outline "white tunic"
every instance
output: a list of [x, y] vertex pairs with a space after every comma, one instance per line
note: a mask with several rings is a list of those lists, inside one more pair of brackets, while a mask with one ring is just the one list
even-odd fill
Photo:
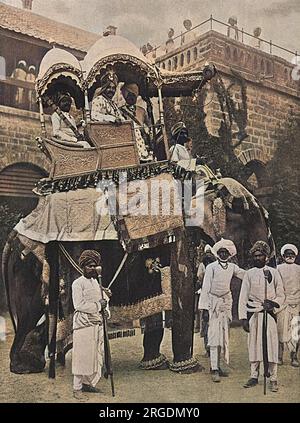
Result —
[[[263, 335], [262, 331], [263, 321], [263, 303], [266, 298], [275, 302], [281, 306], [285, 298], [282, 280], [278, 270], [267, 266], [263, 268], [252, 268], [246, 272], [242, 284], [239, 302], [239, 319], [247, 319], [247, 312], [252, 312], [254, 313], [250, 319], [249, 324], [250, 328], [250, 332], [248, 336], [248, 344], [249, 358], [250, 362], [258, 362], [263, 361]], [[272, 316], [268, 313], [267, 322], [267, 334], [268, 356], [269, 362], [278, 363], [278, 341], [277, 326], [276, 322]], [[272, 279], [267, 284], [267, 294], [265, 297], [265, 282], [264, 269], [270, 271]]]
[[209, 311], [208, 345], [212, 347], [221, 346], [224, 350], [226, 362], [229, 362], [229, 321], [232, 320], [232, 295], [230, 290], [230, 286], [233, 276], [242, 279], [244, 275], [245, 271], [239, 268], [236, 264], [228, 263], [228, 266], [225, 270], [217, 260], [206, 267], [199, 304], [199, 309], [204, 309]]
[[[53, 135], [56, 137], [61, 140], [71, 142], [77, 142], [77, 139], [74, 133], [70, 127], [68, 127], [66, 123], [61, 118], [56, 111], [51, 116]], [[64, 112], [62, 112], [74, 128], [75, 129], [77, 128], [76, 125], [75, 119], [68, 113]]]
[[278, 331], [279, 341], [287, 344], [290, 351], [296, 351], [297, 340], [292, 338], [292, 323], [294, 317], [299, 316], [300, 310], [300, 266], [294, 263], [293, 264], [283, 263], [278, 266], [278, 270], [282, 278], [285, 295], [285, 302], [279, 310], [277, 315], [278, 321]]
[[[98, 281], [92, 278], [91, 279], [81, 276], [73, 282], [72, 289], [72, 297], [75, 310], [73, 320], [73, 342], [72, 365], [72, 373], [75, 375], [91, 375], [98, 372], [98, 378], [101, 378], [101, 370], [103, 363], [104, 344], [103, 337], [103, 321], [100, 313], [101, 309], [100, 303], [101, 295], [101, 290]], [[109, 299], [104, 292], [103, 297], [107, 300]]]
[[171, 147], [169, 151], [170, 153], [170, 160], [176, 162], [180, 161], [181, 160], [190, 160], [191, 158], [191, 156], [189, 152], [186, 148], [186, 147], [180, 144], [176, 144], [172, 146]]
[[285, 295], [286, 297], [285, 304], [293, 304], [297, 305], [300, 304], [300, 266], [294, 263], [292, 264], [283, 263], [278, 266], [278, 270], [282, 278]]

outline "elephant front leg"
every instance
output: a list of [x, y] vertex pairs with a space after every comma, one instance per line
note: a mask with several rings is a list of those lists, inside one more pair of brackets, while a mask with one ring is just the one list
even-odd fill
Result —
[[18, 374], [36, 373], [43, 372], [46, 362], [45, 363], [44, 353], [46, 345], [46, 325], [44, 323], [30, 331], [22, 325], [18, 328], [13, 345], [12, 346], [10, 354], [10, 372]]
[[194, 323], [194, 288], [192, 267], [188, 249], [188, 241], [185, 236], [183, 239], [177, 242], [172, 246], [171, 255], [172, 300], [172, 313], [173, 317], [172, 336], [172, 345], [174, 357], [174, 361], [170, 365], [170, 370], [180, 373], [186, 373], [195, 372], [203, 369], [199, 362], [192, 357], [192, 351], [194, 331], [193, 329]]
[[162, 313], [159, 313], [148, 317], [142, 320], [142, 324], [144, 325], [144, 334], [143, 341], [144, 355], [142, 360], [140, 363], [140, 368], [147, 370], [160, 370], [168, 368], [168, 362], [165, 356], [160, 353], [160, 347], [164, 334]]

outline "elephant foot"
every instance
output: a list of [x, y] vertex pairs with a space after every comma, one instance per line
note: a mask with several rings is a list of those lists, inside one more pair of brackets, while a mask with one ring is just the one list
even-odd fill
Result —
[[183, 361], [170, 363], [169, 367], [171, 371], [181, 374], [189, 374], [197, 372], [200, 372], [204, 370], [204, 367], [199, 363], [197, 359], [193, 358]]
[[28, 366], [28, 363], [18, 363], [12, 362], [10, 365], [10, 372], [17, 374], [26, 374], [37, 373], [41, 373], [44, 371], [45, 365], [46, 364], [40, 363], [38, 364], [40, 365]]
[[28, 352], [23, 352], [18, 354], [18, 356], [12, 359], [10, 365], [10, 371], [13, 373], [17, 374], [21, 374], [40, 373], [44, 371], [45, 366], [46, 362], [43, 358], [40, 359], [35, 356], [34, 356]]
[[139, 365], [139, 367], [143, 370], [164, 370], [169, 368], [169, 363], [166, 357], [162, 354], [161, 354], [156, 358], [151, 360], [145, 361], [141, 361]]

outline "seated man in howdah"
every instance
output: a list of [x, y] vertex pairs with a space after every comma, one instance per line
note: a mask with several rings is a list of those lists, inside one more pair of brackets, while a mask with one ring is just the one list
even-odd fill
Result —
[[[70, 111], [72, 103], [72, 99], [69, 93], [68, 92], [64, 93], [58, 93], [56, 102], [57, 106], [58, 106], [54, 112], [51, 117], [53, 134], [54, 137], [61, 141], [71, 142], [77, 143], [84, 147], [91, 147], [87, 142], [83, 140], [83, 134], [79, 130], [76, 124], [76, 122], [73, 116], [71, 116]], [[83, 121], [79, 126], [83, 127]]]

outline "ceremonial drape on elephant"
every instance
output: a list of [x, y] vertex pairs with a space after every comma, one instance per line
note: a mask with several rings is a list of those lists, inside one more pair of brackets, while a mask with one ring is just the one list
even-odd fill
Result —
[[45, 244], [51, 241], [86, 241], [119, 239], [109, 214], [102, 213], [100, 209], [105, 205], [105, 199], [103, 193], [100, 189], [87, 188], [79, 190], [52, 194], [45, 197], [41, 197], [37, 206], [33, 211], [16, 225], [15, 230], [20, 234], [28, 238]]

